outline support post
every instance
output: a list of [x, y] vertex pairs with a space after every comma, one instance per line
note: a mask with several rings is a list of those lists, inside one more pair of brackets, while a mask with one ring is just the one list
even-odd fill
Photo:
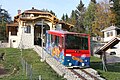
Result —
[[106, 55], [104, 50], [102, 53], [102, 58], [103, 70], [106, 71], [107, 71], [106, 62]]
[[44, 23], [44, 19], [42, 19], [42, 23], [41, 32], [41, 62], [45, 61], [45, 55], [43, 49], [43, 33], [44, 25], [43, 27]]

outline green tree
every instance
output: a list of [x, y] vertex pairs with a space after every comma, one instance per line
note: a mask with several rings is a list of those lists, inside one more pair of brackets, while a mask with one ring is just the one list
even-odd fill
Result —
[[61, 19], [64, 21], [65, 21], [65, 16], [64, 13]]
[[85, 10], [84, 4], [83, 4], [82, 0], [80, 0], [80, 2], [76, 8], [78, 9], [75, 10], [76, 22], [75, 27], [70, 31], [79, 32], [84, 32], [85, 30], [83, 23], [84, 16]]
[[74, 25], [76, 24], [76, 20], [77, 20], [76, 14], [74, 10], [73, 9], [70, 17], [69, 22], [70, 23]]
[[92, 32], [92, 26], [94, 22], [95, 18], [95, 16], [96, 4], [92, 2], [91, 1], [85, 13], [84, 21], [84, 25], [86, 30], [85, 29], [86, 33], [93, 35], [95, 34]]
[[96, 0], [92, 0], [90, 1], [96, 4]]
[[113, 5], [112, 11], [116, 14], [116, 23], [115, 23], [119, 28], [120, 26], [120, 0], [113, 0], [114, 4]]
[[67, 14], [67, 12], [65, 16], [64, 13], [61, 19], [66, 22], [69, 22], [69, 18]]
[[6, 37], [6, 23], [8, 23], [12, 21], [10, 16], [8, 12], [4, 9], [3, 10], [0, 6], [0, 40], [4, 40]]
[[47, 12], [49, 12], [55, 16], [57, 16], [54, 14], [56, 13], [51, 10], [45, 9], [43, 7], [42, 11]]
[[74, 17], [75, 17], [75, 11], [73, 9], [71, 13], [71, 18]]
[[67, 14], [67, 12], [65, 16], [65, 21], [68, 22], [69, 18]]
[[52, 10], [48, 11], [55, 16], [56, 16], [54, 12]]

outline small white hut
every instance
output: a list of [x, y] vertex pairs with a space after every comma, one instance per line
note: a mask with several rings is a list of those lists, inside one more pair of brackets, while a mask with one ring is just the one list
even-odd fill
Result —
[[[118, 44], [113, 47], [112, 47], [105, 52], [109, 53], [107, 55], [107, 62], [109, 63], [116, 62], [120, 62], [120, 41]], [[120, 35], [119, 37], [120, 33], [120, 28], [119, 28], [115, 26], [111, 26], [103, 30], [102, 31], [104, 35], [104, 42], [107, 42], [111, 40], [116, 37], [119, 39], [120, 39]]]

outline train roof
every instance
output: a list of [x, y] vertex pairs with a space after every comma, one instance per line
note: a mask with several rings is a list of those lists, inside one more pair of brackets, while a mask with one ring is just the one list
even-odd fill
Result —
[[86, 36], [90, 35], [89, 34], [81, 33], [72, 32], [60, 30], [48, 30], [48, 33], [55, 34], [63, 35], [66, 34], [78, 34]]

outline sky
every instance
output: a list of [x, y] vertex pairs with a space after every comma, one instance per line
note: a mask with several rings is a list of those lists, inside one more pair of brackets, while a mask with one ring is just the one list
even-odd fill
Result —
[[[17, 15], [17, 11], [20, 9], [23, 13], [25, 10], [28, 10], [32, 8], [33, 7], [36, 9], [40, 9], [38, 10], [45, 9], [52, 10], [57, 16], [57, 18], [61, 19], [62, 15], [67, 13], [69, 17], [70, 15], [72, 10], [75, 10], [78, 5], [80, 1], [81, 0], [0, 0], [0, 5], [2, 5], [2, 8], [7, 10], [10, 15], [12, 18], [13, 20], [13, 17]], [[90, 0], [82, 0], [86, 7], [87, 6], [88, 6]]]

